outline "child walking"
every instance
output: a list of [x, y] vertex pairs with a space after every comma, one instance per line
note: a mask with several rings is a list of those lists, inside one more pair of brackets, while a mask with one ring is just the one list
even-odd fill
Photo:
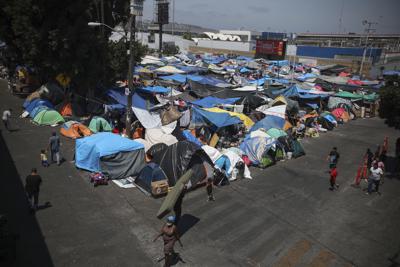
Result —
[[41, 162], [42, 166], [44, 167], [48, 167], [49, 165], [46, 153], [47, 152], [43, 149], [42, 149], [40, 154]]
[[336, 166], [332, 166], [330, 170], [330, 188], [328, 189], [332, 190], [330, 191], [337, 190], [339, 186], [337, 183], [336, 185], [337, 170]]

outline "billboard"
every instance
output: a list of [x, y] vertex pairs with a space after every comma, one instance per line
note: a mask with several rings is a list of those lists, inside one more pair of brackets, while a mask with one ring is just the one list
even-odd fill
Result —
[[281, 40], [257, 40], [256, 43], [256, 54], [259, 55], [270, 56], [279, 57], [283, 57], [285, 56], [286, 46], [286, 42]]

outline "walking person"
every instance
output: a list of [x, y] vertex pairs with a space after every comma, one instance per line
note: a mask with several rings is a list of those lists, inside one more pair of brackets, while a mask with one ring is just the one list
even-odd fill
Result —
[[31, 169], [31, 174], [26, 177], [26, 180], [25, 189], [29, 203], [30, 207], [30, 210], [33, 212], [37, 210], [38, 206], [39, 196], [40, 186], [42, 182], [40, 175], [38, 175], [36, 168]]
[[46, 150], [42, 149], [44, 150], [41, 150], [40, 157], [41, 159], [41, 163], [43, 167], [48, 167], [49, 165], [48, 158], [47, 160]]
[[56, 161], [58, 166], [60, 165], [60, 139], [56, 132], [53, 132], [51, 137], [49, 139], [49, 143], [48, 147], [50, 148], [51, 158], [51, 163], [54, 163], [54, 156], [56, 157]]
[[337, 175], [338, 175], [337, 171], [337, 167], [335, 165], [332, 169], [331, 167], [330, 174], [330, 188], [328, 188], [332, 191], [337, 190], [339, 186], [336, 182]]
[[340, 155], [337, 150], [337, 147], [333, 147], [333, 148], [330, 152], [327, 157], [327, 161], [329, 162], [329, 170], [333, 169], [332, 168], [337, 166]]
[[175, 255], [174, 248], [175, 242], [178, 241], [181, 247], [183, 247], [182, 243], [181, 243], [177, 228], [175, 224], [175, 217], [173, 216], [169, 216], [166, 223], [162, 228], [160, 232], [155, 238], [153, 241], [154, 243], [159, 237], [163, 237], [164, 247], [165, 266], [168, 267], [172, 265], [173, 256]]
[[3, 123], [6, 129], [10, 132], [10, 127], [9, 123], [11, 115], [12, 109], [10, 108], [5, 110], [4, 109], [2, 116]]
[[380, 180], [383, 173], [382, 169], [378, 167], [378, 163], [376, 161], [371, 168], [370, 171], [370, 175], [368, 181], [368, 191], [366, 194], [368, 195], [372, 193], [372, 188], [375, 184], [375, 191], [379, 194], [380, 194], [379, 190]]

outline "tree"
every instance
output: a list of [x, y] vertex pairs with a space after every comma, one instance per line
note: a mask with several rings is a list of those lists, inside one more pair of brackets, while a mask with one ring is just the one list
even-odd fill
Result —
[[[84, 89], [93, 88], [100, 83], [105, 83], [110, 80], [110, 60], [109, 52], [110, 46], [108, 41], [111, 31], [106, 28], [91, 28], [86, 24], [90, 21], [101, 21], [101, 14], [100, 1], [96, 0], [76, 1], [68, 1], [54, 0], [50, 1], [34, 0], [15, 0], [11, 1], [0, 1], [0, 39], [6, 42], [8, 48], [17, 63], [29, 65], [36, 68], [40, 74], [43, 81], [47, 81], [59, 73], [67, 73], [79, 87]], [[104, 22], [112, 27], [126, 21], [129, 13], [129, 0], [120, 0], [108, 1], [104, 0], [104, 18]], [[125, 69], [124, 74], [128, 73]]]
[[395, 126], [396, 128], [400, 128], [400, 104], [399, 106], [400, 100], [400, 80], [398, 76], [394, 77], [386, 79], [386, 86], [380, 89], [380, 100], [379, 113], [380, 117], [385, 118], [389, 126]]

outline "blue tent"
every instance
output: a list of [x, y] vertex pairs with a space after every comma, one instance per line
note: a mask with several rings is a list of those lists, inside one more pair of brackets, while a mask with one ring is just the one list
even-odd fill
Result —
[[191, 123], [195, 126], [202, 126], [207, 124], [211, 124], [219, 128], [223, 127], [242, 123], [242, 121], [237, 117], [231, 116], [227, 113], [222, 113], [210, 112], [199, 108], [193, 107], [192, 110], [192, 118]]
[[39, 106], [45, 106], [51, 109], [54, 109], [54, 107], [51, 102], [47, 101], [49, 100], [42, 99], [36, 98], [38, 99], [34, 99], [31, 101], [26, 100], [23, 105], [23, 106], [27, 112], [31, 113], [33, 110], [34, 109]]
[[207, 97], [194, 101], [190, 102], [193, 104], [201, 107], [208, 108], [214, 107], [214, 106], [222, 104], [232, 104], [239, 100], [241, 98], [231, 98], [223, 99], [211, 96], [207, 96]]
[[143, 144], [131, 140], [112, 133], [102, 132], [76, 140], [75, 151], [75, 165], [79, 168], [95, 172], [103, 172], [109, 175], [113, 179], [125, 178], [131, 175], [137, 175], [144, 165], [144, 148]]
[[330, 122], [333, 123], [337, 123], [336, 119], [331, 115], [329, 114], [322, 116]]
[[250, 132], [257, 130], [261, 128], [266, 130], [266, 131], [272, 128], [284, 129], [283, 128], [285, 123], [285, 119], [282, 118], [277, 116], [269, 115], [263, 119], [254, 124], [250, 130]]

